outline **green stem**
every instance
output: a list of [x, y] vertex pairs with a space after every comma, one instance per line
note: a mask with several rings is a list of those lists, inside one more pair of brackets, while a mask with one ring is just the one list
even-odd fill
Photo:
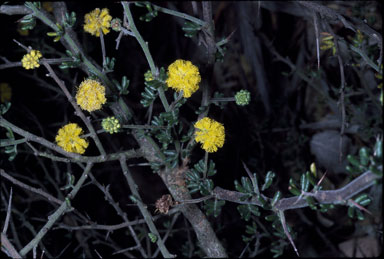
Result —
[[206, 22], [203, 21], [199, 19], [181, 12], [180, 12], [166, 8], [162, 7], [152, 4], [155, 10], [168, 14], [178, 17], [183, 18], [183, 19], [191, 21], [204, 27], [205, 25], [206, 27]]
[[214, 98], [210, 99], [210, 103], [217, 102], [228, 102], [235, 101], [235, 97], [226, 97], [222, 98]]
[[134, 180], [129, 169], [128, 168], [125, 157], [121, 157], [120, 162], [121, 167], [124, 175], [128, 183], [130, 190], [132, 194], [136, 199], [137, 204], [141, 213], [143, 216], [145, 221], [151, 232], [157, 236], [157, 240], [156, 243], [158, 246], [164, 258], [174, 258], [175, 256], [169, 253], [152, 219], [152, 215], [149, 212], [146, 207], [147, 207], [142, 201], [142, 200], [138, 191], [137, 185]]
[[41, 229], [35, 237], [23, 248], [19, 252], [22, 257], [25, 257], [28, 252], [33, 249], [33, 247], [37, 246], [38, 244], [45, 235], [57, 220], [71, 208], [67, 201], [73, 199], [76, 195], [87, 178], [88, 174], [90, 171], [93, 165], [92, 163], [87, 163], [87, 165], [83, 172], [83, 173], [78, 181], [70, 193], [67, 195], [66, 199], [67, 200], [62, 202], [60, 207], [50, 216], [48, 217], [48, 221]]
[[208, 157], [209, 153], [207, 152], [205, 152], [204, 163], [204, 172], [203, 176], [205, 180], [206, 178], [208, 166]]
[[[125, 14], [128, 20], [130, 29], [134, 34], [136, 38], [144, 53], [151, 70], [152, 76], [153, 74], [156, 78], [158, 75], [158, 70], [157, 70], [152, 57], [149, 50], [147, 42], [145, 42], [136, 27], [133, 18], [128, 2], [122, 2], [125, 12]], [[166, 112], [170, 110], [168, 102], [165, 96], [164, 89], [160, 87], [156, 90], [158, 90], [159, 96], [162, 103]]]
[[99, 28], [100, 34], [100, 38], [102, 53], [103, 65], [103, 69], [104, 71], [104, 67], [106, 64], [106, 53], [104, 39], [103, 35], [103, 31], [100, 29]]

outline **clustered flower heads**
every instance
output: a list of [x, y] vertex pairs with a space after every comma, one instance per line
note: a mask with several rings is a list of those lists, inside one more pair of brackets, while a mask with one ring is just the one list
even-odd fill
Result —
[[250, 92], [246, 90], [240, 90], [240, 91], [236, 93], [235, 98], [236, 104], [240, 106], [244, 106], [249, 104], [250, 100]]
[[172, 88], [178, 92], [183, 91], [183, 96], [188, 99], [192, 94], [198, 90], [201, 79], [200, 74], [198, 68], [189, 61], [179, 59], [174, 62], [168, 67], [168, 78], [166, 82], [169, 87]]
[[58, 133], [55, 139], [58, 145], [66, 151], [75, 153], [82, 154], [84, 153], [89, 144], [85, 139], [79, 137], [83, 132], [82, 128], [81, 128], [75, 123], [70, 123], [66, 125], [59, 129]]
[[108, 117], [102, 120], [102, 126], [104, 130], [111, 134], [116, 133], [117, 133], [121, 126], [118, 120], [113, 115], [112, 117]]
[[76, 99], [77, 103], [82, 109], [87, 111], [90, 112], [101, 109], [102, 105], [105, 104], [106, 100], [105, 93], [105, 87], [98, 82], [98, 81], [91, 79], [85, 79], [80, 85], [76, 95]]
[[111, 23], [112, 18], [109, 14], [109, 10], [107, 8], [103, 8], [100, 12], [100, 8], [96, 8], [96, 9], [89, 13], [85, 15], [85, 19], [84, 30], [89, 33], [95, 36], [99, 37], [100, 35], [100, 31], [101, 29], [103, 34], [106, 34], [110, 32], [109, 28], [111, 27]]
[[195, 141], [201, 143], [203, 149], [210, 153], [215, 152], [224, 145], [225, 137], [225, 132], [223, 124], [216, 121], [207, 117], [204, 117], [195, 123], [194, 126], [197, 129], [195, 133]]
[[32, 69], [36, 68], [40, 66], [39, 61], [39, 60], [42, 56], [41, 52], [37, 50], [31, 50], [28, 54], [24, 55], [21, 62], [23, 67], [28, 70], [28, 69]]

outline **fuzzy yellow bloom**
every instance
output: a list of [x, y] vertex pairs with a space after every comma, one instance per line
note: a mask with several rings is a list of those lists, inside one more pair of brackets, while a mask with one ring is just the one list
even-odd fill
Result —
[[89, 13], [85, 15], [85, 19], [84, 30], [89, 33], [95, 36], [99, 37], [100, 35], [100, 29], [102, 30], [103, 34], [106, 34], [110, 32], [109, 28], [111, 27], [110, 21], [111, 23], [112, 18], [109, 14], [109, 10], [107, 8], [103, 8], [100, 12], [100, 8], [96, 8], [96, 9]]
[[218, 147], [222, 147], [224, 143], [225, 139], [225, 132], [223, 124], [216, 121], [207, 117], [205, 117], [194, 124], [194, 126], [197, 130], [195, 133], [195, 141], [202, 143], [202, 148], [208, 152], [212, 153], [217, 151]]
[[41, 52], [37, 50], [31, 50], [28, 54], [24, 55], [21, 61], [22, 62], [22, 66], [26, 69], [32, 69], [36, 68], [40, 66], [39, 62], [39, 58], [43, 57], [42, 56]]
[[0, 83], [0, 99], [1, 103], [9, 102], [11, 99], [12, 94], [12, 90], [9, 85], [8, 83]]
[[55, 139], [58, 145], [66, 151], [69, 152], [77, 153], [82, 154], [84, 153], [89, 144], [86, 140], [79, 137], [83, 132], [82, 128], [81, 128], [75, 123], [70, 123], [66, 125], [59, 129], [58, 133]]
[[82, 109], [87, 111], [90, 112], [101, 109], [102, 105], [105, 104], [106, 100], [105, 93], [105, 87], [98, 82], [98, 81], [91, 79], [85, 79], [80, 85], [76, 95], [76, 99], [77, 103]]
[[198, 68], [189, 61], [179, 59], [172, 63], [168, 68], [168, 78], [166, 82], [169, 87], [172, 88], [178, 92], [183, 91], [183, 96], [186, 98], [190, 97], [192, 94], [198, 90], [201, 79], [200, 74]]

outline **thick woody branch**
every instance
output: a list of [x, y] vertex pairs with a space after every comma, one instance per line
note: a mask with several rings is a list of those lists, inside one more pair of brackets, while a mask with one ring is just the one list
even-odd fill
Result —
[[[348, 199], [365, 190], [374, 184], [376, 179], [380, 178], [379, 176], [369, 171], [367, 171], [345, 186], [341, 188], [334, 190], [322, 191], [318, 191], [311, 194], [311, 196], [321, 204], [331, 204], [340, 205], [347, 204]], [[216, 187], [213, 192], [215, 198], [241, 204], [251, 204], [259, 206], [262, 206], [261, 202], [255, 196], [250, 200], [240, 200], [245, 195], [242, 193], [223, 189], [219, 187]], [[302, 208], [309, 206], [306, 200], [300, 197], [294, 196], [296, 197], [284, 198], [278, 201], [274, 207], [274, 209], [283, 211], [291, 209], [295, 209]], [[270, 198], [266, 198], [269, 203], [271, 200]]]
[[15, 6], [7, 5], [1, 5], [0, 8], [0, 14], [13, 15], [24, 15], [32, 13], [32, 11], [28, 8], [23, 5], [13, 5]]

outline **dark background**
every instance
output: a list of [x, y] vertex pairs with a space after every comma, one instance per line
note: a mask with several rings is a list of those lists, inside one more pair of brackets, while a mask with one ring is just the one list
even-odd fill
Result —
[[[328, 116], [338, 119], [340, 115], [332, 110], [326, 100], [320, 98], [308, 84], [290, 72], [290, 68], [285, 64], [277, 61], [270, 49], [259, 35], [264, 34], [282, 57], [287, 57], [306, 75], [317, 71], [316, 47], [312, 19], [299, 13], [300, 9], [277, 3], [276, 12], [264, 1], [258, 11], [257, 2], [212, 2], [216, 42], [233, 33], [222, 62], [216, 62], [213, 78], [207, 79], [212, 90], [230, 97], [243, 88], [250, 91], [252, 100], [249, 106], [241, 107], [232, 102], [225, 105], [223, 110], [213, 104], [208, 115], [224, 124], [226, 133], [225, 145], [210, 157], [216, 164], [217, 173], [213, 178], [215, 185], [234, 191], [234, 181], [246, 175], [242, 165], [242, 161], [262, 179], [268, 170], [275, 171], [277, 178], [266, 194], [271, 197], [280, 189], [285, 197], [291, 196], [287, 189], [289, 178], [298, 179], [318, 157], [311, 149], [312, 136], [330, 129], [300, 128], [300, 125], [321, 121]], [[4, 117], [21, 128], [52, 141], [60, 127], [69, 122], [81, 122], [64, 96], [33, 79], [39, 78], [55, 89], [60, 90], [52, 79], [46, 77], [47, 71], [43, 68], [28, 70], [18, 67], [0, 71], [2, 82], [7, 82], [12, 88], [12, 107]], [[327, 228], [319, 218], [319, 213], [308, 208], [286, 212], [288, 224], [298, 233], [295, 242], [302, 256], [342, 256], [337, 244], [361, 235], [365, 223], [375, 231], [370, 236], [379, 237], [380, 249], [382, 244], [381, 219], [381, 197], [373, 196], [379, 199], [372, 208], [375, 215], [360, 223], [347, 217], [347, 207], [339, 207], [323, 215], [334, 224]], [[184, 38], [181, 19], [161, 13], [149, 23], [138, 19], [147, 9], [131, 6], [137, 27], [147, 43], [157, 66], [165, 68], [176, 59], [186, 59], [201, 68], [207, 60], [204, 44], [198, 45], [198, 38]], [[105, 36], [107, 56], [116, 58], [115, 71], [108, 76], [119, 80], [125, 75], [130, 81], [129, 94], [124, 98], [142, 123], [146, 123], [146, 109], [140, 103], [141, 93], [144, 89], [144, 73], [150, 68], [136, 39], [129, 36], [122, 37], [119, 49], [115, 49], [118, 33], [112, 31]], [[0, 55], [13, 62], [19, 61], [26, 52], [11, 40], [16, 39], [23, 44], [41, 50], [45, 58], [58, 58], [66, 52], [59, 42], [55, 43], [45, 34], [51, 30], [39, 21], [28, 36], [21, 36], [17, 31], [20, 15], [12, 16], [1, 14], [2, 44]], [[347, 134], [350, 143], [345, 153], [352, 154], [362, 146], [373, 146], [377, 134], [382, 133], [381, 112], [367, 94], [347, 97], [347, 123], [361, 127], [358, 132]], [[84, 251], [73, 236], [80, 232], [85, 236], [92, 255], [96, 256], [94, 249], [103, 256], [107, 257], [117, 250], [95, 240], [104, 240], [107, 231], [99, 231], [98, 235], [86, 231], [71, 231], [53, 228], [42, 241], [52, 257], [65, 256], [82, 257]], [[20, 145], [16, 159], [10, 163], [3, 153], [0, 166], [17, 178], [57, 196], [45, 172], [53, 172], [53, 165], [46, 159], [36, 159], [29, 147]], [[29, 221], [37, 232], [55, 208], [41, 200], [35, 200], [25, 192], [14, 186], [13, 208], [22, 214], [12, 216], [22, 244], [26, 244], [34, 235], [23, 222]], [[235, 205], [227, 202], [218, 218], [208, 217], [230, 256], [238, 257], [246, 245], [242, 240], [247, 222], [241, 220]], [[109, 225], [121, 223], [121, 219], [104, 199], [103, 194], [94, 185], [85, 185], [71, 204], [93, 222]], [[109, 8], [111, 16], [122, 18], [123, 9], [120, 3], [80, 2], [67, 2], [67, 10], [76, 12], [77, 20], [74, 28], [86, 53], [101, 65], [102, 59], [99, 39], [83, 31], [83, 16], [95, 8]], [[110, 186], [110, 192], [131, 220], [142, 217], [129, 198], [130, 192], [117, 162], [94, 165], [92, 172], [99, 182]], [[369, 2], [336, 2], [327, 4], [342, 14], [369, 21], [368, 25], [382, 34], [381, 3]], [[163, 195], [168, 193], [160, 178], [147, 167], [133, 166], [132, 171], [144, 201], [154, 215], [154, 202]], [[324, 80], [328, 85], [326, 90], [333, 101], [337, 103], [340, 78], [337, 60], [329, 51], [321, 51], [321, 69]], [[372, 78], [372, 69], [365, 67], [359, 75], [352, 67], [353, 59], [345, 58], [345, 73], [349, 93], [364, 91], [360, 76], [367, 74], [368, 82], [377, 85], [378, 80]], [[190, 227], [180, 216], [173, 227], [181, 231], [175, 231], [166, 244], [170, 252], [181, 255], [181, 246], [188, 242], [185, 228]], [[108, 152], [115, 152], [116, 145], [120, 149], [137, 148], [137, 144], [129, 134], [119, 133], [110, 137], [100, 136]], [[327, 167], [319, 162], [318, 171], [328, 172], [325, 189], [340, 188], [350, 179], [346, 171], [339, 172], [331, 166]], [[202, 92], [198, 90], [182, 108], [180, 116], [183, 122], [190, 123], [196, 120]], [[62, 70], [55, 70], [73, 94], [86, 74], [78, 69]], [[71, 170], [77, 178], [81, 173], [80, 167], [57, 163], [60, 175], [52, 173], [51, 178], [62, 188], [66, 183], [66, 172]], [[135, 245], [126, 228], [108, 234], [121, 249]], [[191, 2], [158, 2], [162, 6], [192, 14]], [[356, 34], [339, 23], [332, 23], [333, 31], [348, 42]], [[262, 237], [260, 247], [262, 256], [270, 256], [270, 239]], [[191, 166], [205, 155], [197, 145], [191, 154]], [[262, 97], [257, 70], [265, 78], [267, 95]], [[107, 106], [93, 115], [94, 122], [100, 121], [104, 114], [112, 114]], [[330, 141], [323, 153], [336, 150], [338, 141]], [[158, 115], [162, 110], [161, 102], [156, 99], [153, 115]], [[97, 148], [91, 143], [85, 155], [97, 155]], [[163, 223], [170, 220], [172, 216], [165, 216], [155, 223], [161, 230]], [[9, 182], [2, 181], [2, 196], [9, 191]], [[288, 243], [284, 255], [293, 256], [294, 252]], [[373, 60], [379, 56], [378, 46], [371, 51]], [[5, 218], [6, 208], [2, 202], [2, 218]], [[142, 159], [135, 159], [131, 164], [147, 162]], [[169, 99], [174, 95], [170, 88], [166, 93]], [[374, 87], [372, 91], [377, 98], [380, 91]], [[263, 210], [260, 219], [271, 213]], [[196, 237], [192, 234], [192, 238], [197, 252]], [[293, 15], [278, 9], [298, 12]], [[249, 41], [258, 46], [259, 50], [250, 46]], [[1, 128], [1, 138], [5, 137], [5, 130]], [[270, 230], [268, 222], [262, 222]], [[132, 250], [134, 256], [140, 255]]]

